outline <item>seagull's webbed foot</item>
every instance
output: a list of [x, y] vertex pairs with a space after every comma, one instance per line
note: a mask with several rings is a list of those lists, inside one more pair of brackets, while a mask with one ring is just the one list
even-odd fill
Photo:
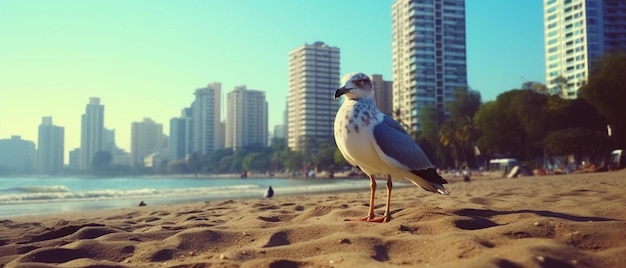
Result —
[[373, 216], [372, 216], [369, 215], [362, 218], [358, 218], [346, 219], [343, 221], [353, 221], [372, 222], [381, 223], [388, 222], [391, 218], [391, 216], [390, 215], [386, 215], [382, 217], [376, 218]]
[[369, 215], [361, 218], [354, 218], [346, 219], [343, 221], [360, 221], [369, 222], [373, 220], [374, 218], [374, 216], [373, 215]]
[[390, 215], [385, 215], [385, 216], [377, 218], [372, 218], [374, 219], [367, 220], [367, 222], [373, 222], [382, 223], [390, 221], [391, 217]]
[[387, 187], [388, 193], [388, 197], [387, 199], [388, 203], [384, 217], [375, 218], [374, 207], [374, 203], [376, 187], [376, 182], [374, 176], [370, 174], [370, 184], [371, 192], [369, 210], [368, 215], [362, 218], [345, 219], [345, 221], [354, 221], [373, 222], [382, 223], [387, 222], [391, 219], [389, 211], [389, 200], [391, 185], [391, 177], [388, 177]]

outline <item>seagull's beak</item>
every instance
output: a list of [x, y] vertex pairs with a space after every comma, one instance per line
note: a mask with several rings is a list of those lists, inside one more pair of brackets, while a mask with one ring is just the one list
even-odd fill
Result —
[[334, 97], [336, 99], [343, 95], [344, 94], [348, 93], [351, 90], [347, 88], [344, 87], [346, 86], [342, 87], [336, 90]]

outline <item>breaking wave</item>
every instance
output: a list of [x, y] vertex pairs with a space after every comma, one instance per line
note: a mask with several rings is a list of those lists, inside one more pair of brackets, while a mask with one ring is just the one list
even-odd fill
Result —
[[8, 194], [0, 195], [0, 204], [17, 204], [36, 203], [59, 202], [93, 201], [106, 200], [116, 200], [141, 198], [145, 199], [156, 198], [167, 198], [197, 196], [218, 197], [244, 197], [247, 195], [257, 195], [262, 189], [257, 185], [236, 185], [232, 186], [210, 187], [199, 188], [159, 189], [148, 188], [125, 190], [100, 190], [77, 192], [72, 192], [62, 186], [40, 187], [20, 187], [12, 189], [12, 194]]

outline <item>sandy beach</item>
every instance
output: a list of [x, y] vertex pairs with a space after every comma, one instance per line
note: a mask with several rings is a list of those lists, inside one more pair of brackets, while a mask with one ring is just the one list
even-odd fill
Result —
[[[347, 222], [343, 219], [366, 216], [369, 191], [293, 196], [281, 196], [279, 192], [271, 199], [232, 200], [165, 206], [150, 206], [100, 211], [0, 219], [0, 267], [299, 267], [591, 267], [626, 267], [626, 170], [617, 172], [527, 177], [513, 179], [474, 177], [470, 183], [454, 181], [446, 186], [451, 196], [434, 195], [417, 187], [394, 188], [392, 198], [392, 221], [384, 223]], [[380, 183], [377, 193], [376, 214], [383, 214], [385, 202], [384, 183]]]

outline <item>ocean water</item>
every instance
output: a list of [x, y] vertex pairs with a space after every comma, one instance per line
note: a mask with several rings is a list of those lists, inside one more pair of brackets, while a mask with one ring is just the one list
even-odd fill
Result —
[[130, 207], [137, 206], [142, 200], [149, 205], [184, 203], [215, 200], [262, 198], [269, 185], [273, 188], [276, 196], [309, 193], [329, 192], [370, 189], [367, 179], [325, 179], [253, 178], [242, 179], [236, 178], [176, 177], [140, 177], [118, 178], [98, 178], [56, 177], [38, 178], [20, 177], [18, 178], [0, 178], [0, 219], [11, 217], [29, 215], [51, 214], [63, 212]]

